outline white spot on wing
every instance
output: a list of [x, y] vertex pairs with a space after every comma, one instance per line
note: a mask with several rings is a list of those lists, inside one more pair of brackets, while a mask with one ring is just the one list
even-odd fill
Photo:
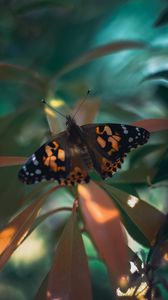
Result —
[[34, 164], [36, 167], [39, 163], [37, 160], [34, 160]]
[[124, 130], [124, 134], [128, 134], [128, 130]]
[[39, 175], [40, 173], [41, 175], [41, 170], [39, 169], [38, 168], [35, 172], [35, 174]]
[[128, 141], [130, 144], [133, 140], [133, 138], [131, 137], [129, 137]]
[[35, 160], [36, 158], [35, 154], [32, 155], [32, 160]]

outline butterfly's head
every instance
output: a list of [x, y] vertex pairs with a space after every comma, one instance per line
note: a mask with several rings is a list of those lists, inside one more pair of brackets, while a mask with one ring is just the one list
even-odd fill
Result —
[[66, 118], [66, 125], [67, 129], [71, 129], [72, 127], [76, 125], [76, 123], [74, 119], [69, 115], [67, 115]]

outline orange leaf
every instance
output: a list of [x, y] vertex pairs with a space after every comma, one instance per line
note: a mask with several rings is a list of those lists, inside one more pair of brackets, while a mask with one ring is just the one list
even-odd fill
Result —
[[168, 130], [168, 119], [145, 119], [147, 120], [142, 120], [132, 123], [132, 125], [137, 126], [144, 128], [150, 132], [155, 132], [164, 130]]
[[112, 275], [119, 277], [126, 273], [127, 269], [127, 258], [125, 237], [121, 225], [119, 212], [114, 205], [107, 193], [102, 189], [94, 182], [90, 182], [89, 184], [85, 185], [78, 185], [79, 198], [82, 211], [85, 220], [86, 228], [90, 234], [101, 256], [104, 260], [107, 265], [109, 270]]
[[26, 157], [22, 157], [8, 156], [0, 156], [0, 167], [11, 166], [18, 165], [22, 165], [27, 159]]
[[30, 206], [26, 208], [11, 221], [0, 233], [0, 270], [8, 260], [14, 251], [22, 242], [28, 234], [30, 230], [30, 229], [34, 222], [37, 215], [47, 196], [51, 193], [56, 189], [59, 187], [55, 187], [53, 188], [48, 191], [34, 203], [30, 205]]
[[91, 285], [89, 275], [89, 271], [88, 267], [87, 260], [81, 236], [76, 219], [76, 213], [74, 212], [71, 216], [65, 227], [57, 247], [53, 265], [49, 274], [49, 279], [47, 295], [47, 299], [52, 300], [56, 299], [63, 300], [65, 299], [70, 300], [80, 299], [81, 300], [92, 300], [91, 291]]

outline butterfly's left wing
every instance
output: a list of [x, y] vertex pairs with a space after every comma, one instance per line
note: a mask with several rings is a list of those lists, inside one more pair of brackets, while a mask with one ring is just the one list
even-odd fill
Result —
[[121, 163], [123, 162], [124, 158], [130, 150], [146, 143], [149, 137], [149, 132], [143, 128], [127, 125], [117, 124], [113, 124], [109, 123], [107, 124], [89, 124], [81, 126], [81, 130], [83, 131], [84, 138], [91, 155], [94, 167], [101, 175], [103, 178], [110, 177], [117, 171], [117, 169], [121, 167]]
[[86, 156], [86, 150], [81, 147], [77, 144], [73, 142], [71, 138], [65, 130], [55, 136], [51, 140], [47, 142], [34, 152], [20, 170], [18, 175], [20, 180], [28, 184], [32, 184], [48, 180], [56, 180], [59, 184], [64, 185], [73, 185], [76, 183], [85, 182], [89, 181], [88, 169], [85, 163], [81, 158], [81, 156]]

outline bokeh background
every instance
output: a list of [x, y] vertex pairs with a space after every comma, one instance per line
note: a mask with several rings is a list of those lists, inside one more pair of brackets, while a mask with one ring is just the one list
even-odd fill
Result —
[[[128, 124], [142, 119], [167, 117], [168, 77], [168, 25], [165, 13], [163, 24], [158, 25], [157, 21], [160, 15], [167, 7], [167, 1], [157, 0], [61, 0], [0, 0], [0, 154], [4, 156], [29, 156], [50, 136], [50, 132], [44, 108], [40, 99], [45, 99], [62, 112], [72, 111], [80, 99], [86, 96], [87, 90], [92, 89], [88, 101], [93, 107], [92, 121], [101, 122], [124, 123]], [[52, 216], [43, 222], [14, 253], [0, 275], [0, 300], [30, 300], [34, 298], [42, 280], [50, 267], [55, 243], [59, 236], [69, 212], [66, 212]], [[130, 156], [123, 168], [125, 172], [133, 166], [140, 167], [143, 180], [139, 183], [127, 180], [126, 184], [117, 179], [109, 182], [129, 193], [135, 193], [162, 212], [168, 212], [166, 183], [167, 177], [167, 159], [166, 152], [167, 136], [166, 132], [160, 132], [152, 135], [149, 147]], [[0, 225], [2, 229], [10, 219], [22, 206], [26, 205], [28, 195], [33, 191], [35, 187], [26, 187], [17, 180], [18, 165], [17, 167], [5, 167], [0, 169]], [[89, 263], [91, 269], [94, 299], [112, 299], [111, 290], [106, 267], [97, 257], [96, 251], [91, 241], [87, 235], [83, 234], [84, 241], [87, 253], [90, 258]], [[68, 71], [67, 66], [92, 49], [113, 42], [127, 40], [142, 43], [141, 47], [134, 47], [113, 53], [109, 53], [76, 67], [74, 66]], [[69, 205], [73, 203], [73, 192], [65, 189], [57, 192], [43, 208], [44, 213], [56, 206]], [[56, 114], [56, 121], [58, 131], [64, 127], [63, 120]], [[154, 168], [156, 175], [152, 183], [158, 185], [156, 189], [149, 188]], [[131, 240], [132, 246], [135, 251], [143, 246]], [[80, 120], [84, 107], [77, 117]], [[43, 184], [42, 189], [48, 188]]]

